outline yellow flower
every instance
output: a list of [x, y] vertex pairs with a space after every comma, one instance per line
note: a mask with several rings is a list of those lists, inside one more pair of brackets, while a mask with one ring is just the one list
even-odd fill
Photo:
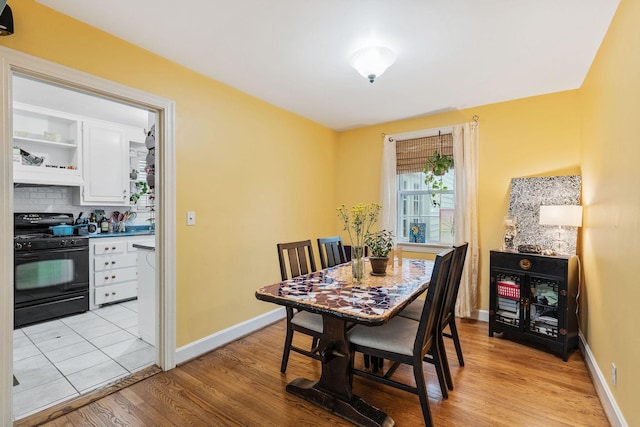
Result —
[[352, 246], [364, 246], [364, 241], [372, 226], [377, 221], [381, 206], [377, 203], [358, 203], [352, 207], [350, 213], [344, 204], [338, 207], [338, 216], [342, 219], [345, 231], [348, 231], [351, 240]]

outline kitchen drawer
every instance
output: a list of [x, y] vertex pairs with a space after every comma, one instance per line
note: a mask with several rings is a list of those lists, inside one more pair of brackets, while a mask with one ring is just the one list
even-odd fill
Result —
[[129, 267], [133, 267], [137, 266], [137, 255], [133, 254], [128, 255], [102, 256], [94, 258], [94, 270], [95, 272]]
[[133, 281], [137, 280], [137, 267], [130, 267], [132, 268], [127, 268], [97, 272], [94, 273], [94, 283], [96, 287], [115, 284], [127, 281]]
[[95, 289], [95, 304], [99, 305], [137, 297], [137, 282], [128, 282], [114, 285], [105, 286]]
[[93, 253], [96, 255], [101, 255], [119, 253], [125, 253], [127, 246], [127, 241], [115, 241], [108, 239], [101, 239], [101, 241], [94, 243], [94, 249]]

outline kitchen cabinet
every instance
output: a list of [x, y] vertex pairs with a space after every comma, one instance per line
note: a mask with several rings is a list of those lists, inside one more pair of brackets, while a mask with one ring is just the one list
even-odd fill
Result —
[[576, 255], [568, 256], [553, 256], [497, 251], [490, 251], [490, 291], [489, 336], [500, 333], [506, 338], [541, 347], [559, 355], [566, 361], [570, 350], [578, 346], [577, 298], [579, 287], [578, 259]]
[[129, 176], [131, 170], [130, 159], [130, 148], [132, 144], [144, 145], [144, 129], [140, 128], [101, 121], [87, 119], [83, 121], [83, 136], [84, 154], [83, 158], [84, 168], [84, 186], [77, 192], [76, 203], [81, 205], [130, 206], [130, 194], [131, 188]]
[[[80, 117], [62, 112], [15, 102], [13, 106], [13, 147], [18, 149], [13, 161], [14, 177], [14, 183], [79, 186], [83, 184], [82, 165], [81, 123]], [[20, 149], [29, 154], [33, 157], [25, 158], [20, 155]]]
[[129, 145], [124, 127], [120, 125], [96, 120], [84, 120], [83, 125], [83, 156], [84, 184], [80, 190], [77, 202], [81, 205], [129, 206]]
[[138, 249], [132, 246], [136, 243], [149, 240], [149, 235], [145, 236], [130, 236], [125, 238], [113, 237], [91, 237], [90, 242], [90, 308], [94, 309], [101, 305], [136, 298], [138, 294]]

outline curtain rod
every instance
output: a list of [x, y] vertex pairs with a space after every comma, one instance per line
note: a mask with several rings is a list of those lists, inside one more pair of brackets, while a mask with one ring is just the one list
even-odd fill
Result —
[[[476, 126], [478, 125], [480, 116], [476, 115], [473, 115], [472, 118], [473, 121]], [[383, 140], [386, 138], [387, 134], [383, 132], [382, 131], [381, 136]], [[439, 137], [441, 132], [441, 131], [439, 129], [438, 134]]]

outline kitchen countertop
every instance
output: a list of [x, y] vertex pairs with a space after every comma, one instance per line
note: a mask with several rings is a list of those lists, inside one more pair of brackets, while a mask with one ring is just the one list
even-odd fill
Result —
[[133, 231], [118, 232], [106, 233], [92, 234], [85, 236], [91, 238], [98, 238], [119, 237], [142, 236], [153, 236], [156, 234], [152, 231], [148, 230], [135, 230]]

